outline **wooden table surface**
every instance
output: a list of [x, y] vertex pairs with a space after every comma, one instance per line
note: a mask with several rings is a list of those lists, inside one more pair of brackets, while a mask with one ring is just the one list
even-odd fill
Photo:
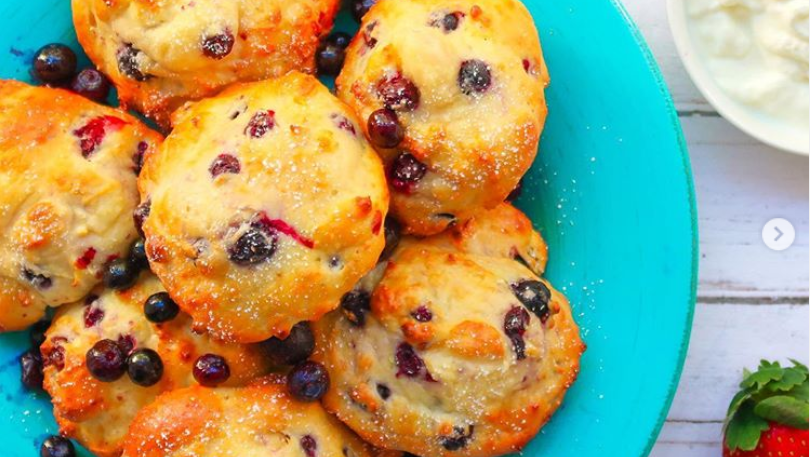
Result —
[[[695, 87], [679, 59], [667, 21], [666, 0], [623, 0], [627, 9], [640, 28], [660, 65], [677, 107], [690, 152], [698, 203], [700, 254], [698, 300], [689, 352], [680, 385], [666, 424], [651, 455], [655, 457], [720, 457], [721, 427], [729, 401], [736, 391], [743, 367], [755, 367], [761, 358], [778, 359], [794, 358], [807, 363], [809, 356], [809, 158], [785, 153], [760, 143], [742, 132], [718, 115]], [[761, 230], [766, 221], [780, 216], [793, 223], [797, 234], [795, 244], [783, 252], [770, 251], [761, 241]]]

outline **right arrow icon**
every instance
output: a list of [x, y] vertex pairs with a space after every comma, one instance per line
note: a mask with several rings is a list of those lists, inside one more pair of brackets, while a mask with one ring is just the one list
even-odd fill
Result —
[[761, 232], [762, 240], [767, 247], [775, 251], [781, 251], [790, 247], [795, 240], [795, 230], [792, 224], [788, 221], [782, 218], [776, 218], [767, 222], [763, 227]]

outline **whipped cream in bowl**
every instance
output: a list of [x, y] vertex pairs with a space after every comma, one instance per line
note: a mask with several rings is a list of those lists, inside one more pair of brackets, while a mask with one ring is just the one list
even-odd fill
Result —
[[669, 0], [669, 15], [671, 28], [682, 60], [696, 85], [709, 102], [729, 121], [764, 142], [785, 150], [808, 155], [809, 151], [809, 0]]

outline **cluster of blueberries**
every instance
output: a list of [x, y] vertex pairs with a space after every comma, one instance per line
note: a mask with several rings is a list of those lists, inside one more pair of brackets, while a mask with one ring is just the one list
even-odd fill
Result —
[[55, 43], [44, 46], [38, 50], [34, 56], [32, 72], [35, 78], [46, 85], [65, 88], [94, 101], [101, 102], [107, 99], [111, 86], [109, 79], [101, 72], [93, 68], [84, 69], [77, 73], [77, 58], [75, 53], [66, 45]]
[[[311, 355], [315, 346], [314, 336], [308, 322], [301, 322], [292, 328], [289, 336], [285, 339], [272, 338], [258, 344], [261, 352], [273, 366], [293, 366], [287, 377], [288, 392], [301, 401], [318, 401], [327, 391], [330, 383], [328, 372], [322, 364], [307, 360]], [[152, 349], [144, 348], [135, 349], [126, 339], [118, 341], [104, 339], [95, 343], [86, 354], [86, 366], [92, 376], [102, 382], [113, 382], [122, 378], [125, 372], [134, 384], [147, 387], [157, 384], [163, 376], [164, 366], [160, 355]], [[111, 262], [105, 271], [104, 282], [107, 287], [116, 290], [126, 290], [134, 285], [140, 272], [148, 267], [143, 238], [132, 243], [129, 256]], [[31, 328], [30, 338], [32, 347], [21, 356], [21, 381], [30, 390], [41, 390], [43, 385], [43, 359], [39, 349], [45, 340], [45, 332], [51, 323], [42, 320]], [[203, 354], [193, 364], [193, 376], [200, 385], [214, 387], [227, 381], [230, 376], [230, 369], [224, 357], [214, 354]], [[158, 324], [166, 323], [177, 317], [181, 310], [167, 292], [158, 292], [148, 297], [144, 304], [144, 315], [148, 321]], [[68, 457], [76, 455], [73, 444], [62, 436], [51, 436], [41, 446], [41, 457]]]

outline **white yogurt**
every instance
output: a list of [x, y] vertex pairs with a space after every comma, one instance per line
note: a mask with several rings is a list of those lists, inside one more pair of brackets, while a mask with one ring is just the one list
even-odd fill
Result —
[[719, 87], [730, 96], [749, 108], [778, 121], [802, 129], [808, 129], [809, 120], [809, 0], [686, 0], [687, 20], [695, 48]]

